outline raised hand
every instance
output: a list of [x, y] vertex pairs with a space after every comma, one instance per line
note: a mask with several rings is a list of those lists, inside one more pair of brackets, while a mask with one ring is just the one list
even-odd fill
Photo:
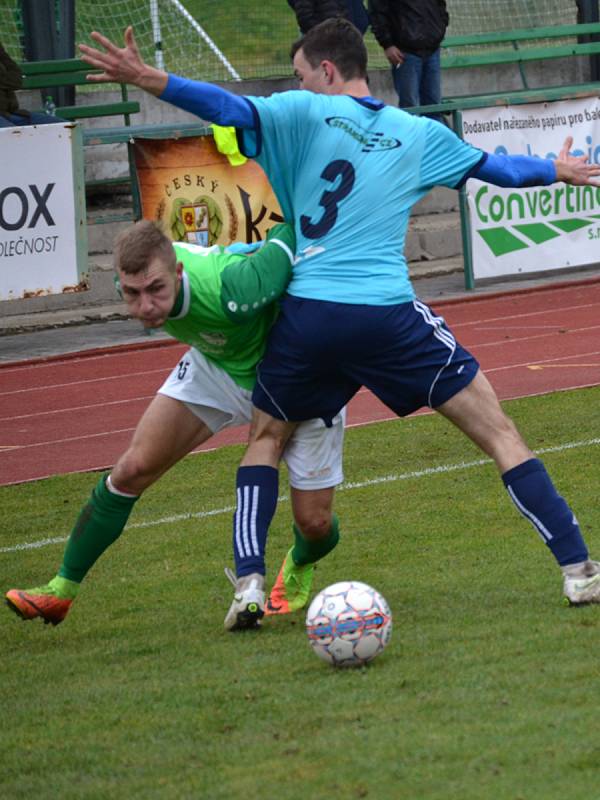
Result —
[[588, 159], [586, 155], [576, 156], [570, 155], [570, 150], [573, 144], [573, 139], [570, 135], [566, 139], [555, 163], [557, 175], [557, 180], [574, 185], [600, 185], [600, 181], [592, 179], [600, 177], [600, 164], [587, 164]]
[[120, 48], [104, 35], [96, 31], [91, 33], [91, 37], [103, 49], [97, 49], [82, 43], [78, 46], [82, 60], [102, 72], [88, 75], [87, 79], [91, 82], [114, 82], [125, 83], [137, 86], [155, 95], [160, 95], [166, 86], [168, 78], [166, 73], [152, 67], [144, 62], [141, 57], [135, 40], [132, 27], [128, 25], [124, 35], [124, 47]]

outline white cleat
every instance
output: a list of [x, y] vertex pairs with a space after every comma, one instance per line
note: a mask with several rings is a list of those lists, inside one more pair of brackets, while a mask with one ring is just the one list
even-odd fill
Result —
[[264, 576], [258, 573], [254, 573], [238, 578], [234, 574], [230, 569], [225, 568], [225, 574], [235, 588], [235, 593], [233, 601], [224, 621], [225, 630], [233, 631], [256, 628], [260, 627], [260, 620], [264, 615], [265, 600], [264, 581]]
[[563, 591], [566, 604], [571, 605], [582, 605], [592, 603], [600, 603], [600, 563], [589, 560], [578, 564], [570, 565], [562, 568], [564, 579]]

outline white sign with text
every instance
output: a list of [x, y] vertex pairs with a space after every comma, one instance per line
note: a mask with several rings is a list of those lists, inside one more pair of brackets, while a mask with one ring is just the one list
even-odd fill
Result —
[[[600, 186], [568, 186], [561, 183], [521, 189], [506, 189], [472, 179], [467, 182], [469, 214], [473, 259], [473, 276], [478, 279], [537, 272], [591, 264], [600, 261]], [[600, 163], [600, 99], [595, 97], [565, 101], [464, 111], [463, 116], [463, 139], [490, 153], [556, 158], [567, 136], [573, 136], [572, 155], [586, 155], [591, 163]]]
[[78, 238], [85, 227], [76, 193], [75, 163], [78, 156], [74, 134], [75, 128], [71, 122], [46, 125], [0, 128], [0, 150], [2, 167], [0, 173], [0, 300], [58, 293], [74, 288], [80, 282], [80, 271], [78, 263]]

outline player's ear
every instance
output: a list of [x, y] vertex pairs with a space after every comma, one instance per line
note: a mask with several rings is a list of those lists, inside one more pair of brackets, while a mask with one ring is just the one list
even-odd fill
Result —
[[327, 83], [330, 84], [333, 82], [335, 75], [335, 66], [332, 62], [328, 60], [321, 61], [321, 63]]
[[182, 276], [183, 270], [183, 264], [181, 261], [177, 261], [176, 264], [176, 275], [179, 280]]

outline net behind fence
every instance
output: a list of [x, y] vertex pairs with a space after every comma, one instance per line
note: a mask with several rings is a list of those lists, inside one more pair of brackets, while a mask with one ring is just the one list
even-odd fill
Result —
[[[201, 80], [221, 81], [290, 75], [289, 46], [299, 36], [295, 16], [286, 0], [245, 0], [239, 3], [229, 3], [222, 0], [76, 0], [76, 42], [89, 41], [89, 32], [98, 30], [120, 43], [126, 25], [132, 24], [144, 59], [168, 70]], [[575, 0], [461, 0], [447, 0], [450, 17], [448, 35], [452, 35], [572, 23], [576, 22], [577, 10]], [[18, 0], [0, 0], [0, 40], [14, 59], [23, 61], [23, 32]], [[370, 31], [365, 35], [371, 68], [385, 67], [388, 63]]]

